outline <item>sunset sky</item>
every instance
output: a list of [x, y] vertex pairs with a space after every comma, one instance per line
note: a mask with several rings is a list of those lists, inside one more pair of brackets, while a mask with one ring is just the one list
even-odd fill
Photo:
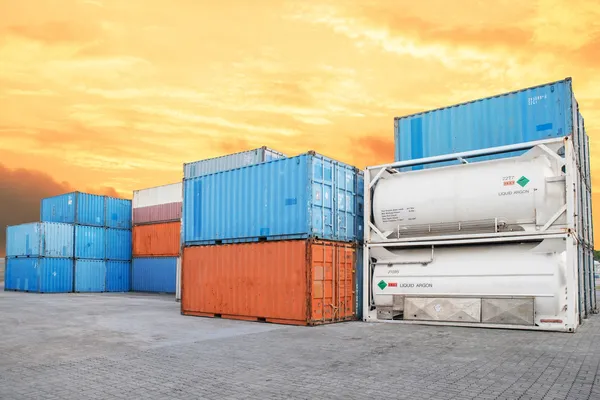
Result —
[[[75, 189], [131, 197], [132, 190], [177, 181], [182, 176], [182, 163], [265, 145], [291, 155], [312, 149], [360, 167], [393, 161], [393, 117], [571, 77], [591, 142], [593, 179], [600, 179], [600, 2], [591, 0], [486, 1], [318, 0], [0, 0], [0, 226], [39, 219], [39, 198]], [[596, 221], [600, 219], [600, 193], [594, 192]]]

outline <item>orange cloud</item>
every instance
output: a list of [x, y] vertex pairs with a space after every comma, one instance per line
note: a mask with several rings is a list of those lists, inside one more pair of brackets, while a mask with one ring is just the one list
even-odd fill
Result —
[[71, 187], [114, 191], [128, 197], [132, 190], [176, 181], [182, 177], [182, 163], [266, 145], [293, 156], [311, 149], [360, 167], [393, 161], [393, 117], [400, 116], [572, 76], [580, 108], [585, 117], [592, 151], [592, 174], [600, 176], [600, 123], [600, 80], [597, 76], [600, 8], [596, 2], [580, 0], [542, 0], [522, 3], [506, 0], [493, 2], [467, 1], [461, 4], [440, 0], [399, 3], [391, 0], [359, 1], [336, 1], [258, 0], [248, 3], [179, 1], [175, 5], [165, 0], [68, 0], [25, 0], [0, 2], [0, 157], [6, 168], [45, 172], [57, 181], [67, 181]]

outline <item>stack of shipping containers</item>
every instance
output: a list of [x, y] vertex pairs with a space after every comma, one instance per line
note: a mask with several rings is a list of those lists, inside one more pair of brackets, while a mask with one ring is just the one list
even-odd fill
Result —
[[367, 220], [364, 293], [363, 319], [451, 324], [474, 323], [488, 326], [519, 327], [573, 332], [589, 314], [597, 311], [593, 270], [593, 239], [589, 158], [589, 142], [570, 78], [564, 80], [453, 106], [395, 119], [396, 163], [368, 168], [365, 173]]
[[73, 192], [41, 200], [41, 222], [7, 227], [7, 255], [16, 261], [10, 261], [11, 269], [6, 273], [12, 282], [5, 289], [45, 292], [86, 292], [129, 291], [131, 250], [131, 201], [127, 200], [78, 192]]
[[73, 246], [74, 226], [70, 224], [46, 222], [36, 222], [13, 226], [7, 226], [6, 235], [5, 290], [10, 290], [45, 293], [61, 293], [73, 291]]
[[[216, 317], [301, 325], [313, 325], [353, 319], [355, 315], [354, 271], [358, 233], [357, 191], [359, 174], [356, 168], [311, 152], [287, 159], [278, 154], [271, 162], [259, 157], [254, 164], [217, 172], [213, 168], [205, 174], [192, 173], [188, 163], [184, 169], [182, 294], [181, 305], [183, 315]], [[230, 162], [243, 157], [248, 157], [248, 152], [228, 156]], [[202, 161], [194, 170], [206, 170]]]
[[178, 293], [177, 277], [180, 266], [180, 240], [182, 201], [182, 182], [133, 191], [133, 252], [132, 275], [132, 290], [139, 292]]

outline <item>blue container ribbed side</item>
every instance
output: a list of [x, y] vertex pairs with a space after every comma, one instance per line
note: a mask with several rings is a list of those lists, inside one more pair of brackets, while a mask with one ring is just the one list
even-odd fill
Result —
[[106, 249], [105, 241], [106, 229], [107, 228], [81, 225], [77, 225], [75, 228], [75, 258], [88, 259], [105, 259], [105, 247]]
[[110, 261], [106, 261], [106, 292], [127, 292], [131, 290], [131, 261]]
[[106, 241], [106, 259], [111, 260], [115, 260], [130, 261], [132, 256], [132, 230], [116, 229], [108, 228], [105, 235]]
[[79, 259], [75, 261], [75, 292], [104, 292], [106, 285], [106, 262], [103, 260], [99, 260]]
[[77, 222], [76, 220], [77, 200], [78, 192], [72, 192], [57, 196], [41, 199], [40, 216], [40, 220], [43, 222], [51, 222], [68, 223], [72, 224]]
[[40, 261], [39, 278], [40, 284], [39, 291], [42, 293], [68, 293], [73, 291], [73, 285], [74, 263], [72, 258], [41, 258]]
[[78, 193], [77, 202], [77, 222], [78, 224], [94, 226], [105, 226], [106, 203], [106, 196], [95, 195], [86, 193]]
[[132, 259], [132, 291], [147, 292], [175, 293], [176, 289], [176, 271], [177, 257], [141, 257]]
[[72, 192], [48, 198], [42, 199], [40, 211], [42, 222], [53, 222], [72, 223], [84, 225], [101, 226], [105, 225], [105, 196], [91, 194], [79, 192]]
[[124, 199], [110, 197], [106, 197], [106, 217], [105, 226], [110, 228], [127, 229], [131, 229], [132, 221], [132, 201]]
[[27, 291], [38, 292], [39, 288], [38, 268], [39, 258], [19, 258], [7, 257], [5, 264], [5, 290]]
[[12, 226], [8, 226], [6, 232], [6, 253], [8, 257], [73, 257], [73, 225], [61, 223], [37, 222]]
[[185, 243], [190, 244], [219, 240], [226, 241], [253, 241], [262, 236], [270, 240], [315, 237], [330, 240], [357, 241], [356, 223], [357, 215], [356, 206], [357, 170], [353, 167], [320, 155], [309, 153], [295, 157], [282, 159], [191, 179], [184, 181], [183, 228]]
[[41, 258], [37, 257], [27, 258], [9, 258], [6, 259], [6, 275], [5, 290], [13, 290], [46, 293], [67, 293], [73, 291], [73, 259], [69, 258]]
[[[395, 161], [402, 161], [520, 143], [570, 135], [574, 127], [572, 109], [572, 83], [569, 79], [447, 107], [395, 119]], [[521, 153], [516, 152], [507, 154], [473, 158], [471, 161], [479, 161], [517, 155]], [[458, 161], [405, 168], [414, 170], [458, 163]]]

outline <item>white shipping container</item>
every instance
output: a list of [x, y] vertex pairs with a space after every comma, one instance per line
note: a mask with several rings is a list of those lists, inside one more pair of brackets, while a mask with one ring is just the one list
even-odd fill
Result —
[[176, 272], [176, 301], [181, 301], [181, 257], [177, 257]]
[[578, 248], [576, 238], [570, 234], [530, 237], [526, 243], [518, 237], [495, 242], [488, 239], [433, 241], [419, 243], [419, 247], [405, 243], [394, 246], [368, 245], [364, 261], [366, 267], [363, 291], [372, 295], [363, 297], [363, 316], [366, 321], [400, 322], [451, 325], [476, 325], [484, 327], [517, 328], [574, 332], [580, 324], [580, 310], [578, 274]]
[[135, 208], [149, 207], [171, 203], [181, 203], [183, 198], [182, 189], [182, 182], [175, 183], [149, 188], [137, 190], [133, 191], [133, 196], [132, 207]]

